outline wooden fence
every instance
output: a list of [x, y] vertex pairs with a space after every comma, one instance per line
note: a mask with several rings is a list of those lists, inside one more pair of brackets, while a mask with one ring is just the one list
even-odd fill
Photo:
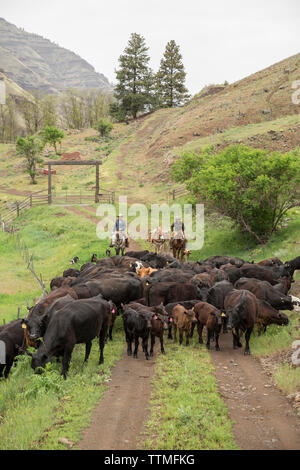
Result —
[[174, 189], [169, 193], [169, 198], [173, 200], [177, 199], [181, 197], [186, 196], [190, 194], [188, 190], [187, 189], [183, 187], [184, 188], [180, 188]]
[[[13, 232], [13, 222], [22, 212], [36, 206], [48, 205], [49, 203], [57, 205], [71, 205], [90, 204], [95, 202], [95, 196], [93, 192], [89, 192], [69, 193], [68, 191], [64, 192], [54, 193], [51, 194], [51, 199], [50, 201], [48, 193], [43, 190], [31, 194], [21, 201], [16, 201], [12, 203], [0, 213], [0, 225], [3, 232]], [[115, 195], [114, 191], [104, 190], [100, 190], [102, 191], [98, 194], [99, 202], [114, 203], [115, 201]]]
[[[83, 192], [75, 193], [66, 191], [64, 192], [58, 192], [60, 193], [55, 192], [51, 194], [51, 204], [65, 205], [88, 204], [95, 203], [95, 194], [90, 192]], [[114, 203], [115, 199], [115, 193], [112, 191], [106, 190], [102, 190], [98, 194], [99, 203], [100, 202]]]

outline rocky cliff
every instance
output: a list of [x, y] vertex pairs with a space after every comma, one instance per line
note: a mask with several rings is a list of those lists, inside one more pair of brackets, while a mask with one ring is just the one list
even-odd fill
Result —
[[21, 87], [29, 91], [38, 90], [45, 93], [58, 93], [72, 88], [79, 89], [84, 89], [99, 88], [110, 92], [112, 88], [107, 78], [103, 74], [97, 73], [93, 67], [78, 55], [36, 34], [29, 33], [19, 28], [0, 17], [0, 69], [4, 73]]

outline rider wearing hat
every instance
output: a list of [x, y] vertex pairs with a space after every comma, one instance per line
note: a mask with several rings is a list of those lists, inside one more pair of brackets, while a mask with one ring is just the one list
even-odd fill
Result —
[[181, 219], [180, 217], [176, 217], [176, 218], [172, 225], [171, 226], [171, 232], [170, 247], [172, 247], [173, 242], [174, 238], [179, 239], [183, 239], [185, 240], [184, 228], [184, 224]]
[[121, 214], [119, 214], [115, 222], [112, 235], [110, 246], [111, 248], [114, 244], [115, 240], [116, 232], [124, 232], [125, 238], [125, 246], [127, 247], [129, 246], [128, 241], [128, 236], [126, 232], [126, 222], [127, 221], [123, 220], [123, 215]]

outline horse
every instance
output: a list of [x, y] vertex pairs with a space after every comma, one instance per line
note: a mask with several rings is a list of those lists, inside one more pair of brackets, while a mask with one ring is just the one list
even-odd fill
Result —
[[119, 255], [120, 251], [122, 256], [124, 255], [124, 251], [126, 246], [126, 238], [124, 233], [119, 231], [115, 233], [115, 238], [113, 244], [112, 244], [115, 249], [116, 253], [116, 255]]
[[173, 257], [178, 259], [181, 261], [183, 260], [185, 253], [186, 240], [182, 231], [178, 232], [175, 232], [170, 243], [170, 248], [172, 249], [173, 253]]
[[169, 234], [167, 233], [163, 233], [161, 227], [158, 227], [151, 232], [149, 232], [148, 241], [154, 245], [155, 251], [156, 254], [160, 254], [164, 248], [166, 243], [167, 242], [169, 238]]

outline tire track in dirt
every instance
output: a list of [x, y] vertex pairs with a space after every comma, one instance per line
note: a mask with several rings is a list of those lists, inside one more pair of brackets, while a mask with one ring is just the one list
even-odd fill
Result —
[[[98, 218], [94, 215], [86, 213], [75, 207], [71, 206], [67, 207], [64, 208], [78, 216], [86, 218], [96, 224], [99, 222], [99, 218]], [[137, 251], [141, 250], [141, 248], [137, 242], [135, 240], [129, 239], [129, 246], [127, 251], [131, 250], [136, 251]], [[85, 211], [87, 209], [95, 214], [95, 210], [93, 207], [89, 206], [84, 206]], [[125, 253], [126, 255], [126, 251], [125, 249]]]
[[251, 356], [243, 356], [244, 348], [237, 350], [233, 350], [231, 333], [220, 336], [220, 351], [211, 350], [211, 355], [220, 394], [228, 408], [231, 419], [235, 422], [233, 429], [237, 445], [243, 450], [277, 450], [300, 449], [300, 419], [284, 395], [272, 383], [269, 377], [263, 369], [258, 358]]
[[[233, 431], [237, 445], [244, 450], [277, 450], [300, 449], [300, 421], [287, 399], [273, 384], [258, 360], [252, 356], [244, 356], [243, 349], [233, 350], [231, 334], [223, 334], [220, 339], [221, 352], [211, 351], [211, 356], [215, 371], [219, 392], [229, 411], [230, 418], [234, 422]], [[144, 428], [147, 416], [151, 390], [151, 382], [155, 368], [155, 360], [146, 361], [141, 351], [136, 361], [125, 353], [113, 370], [110, 384], [106, 390], [103, 397], [94, 410], [91, 424], [84, 432], [83, 437], [79, 444], [80, 449], [132, 450], [136, 449], [139, 438]], [[97, 218], [72, 207], [67, 207], [71, 212], [97, 222]], [[138, 245], [133, 249], [141, 249]]]
[[104, 394], [101, 400], [93, 411], [92, 421], [89, 427], [85, 429], [82, 439], [77, 445], [81, 450], [136, 450], [149, 412], [148, 408], [150, 403], [151, 383], [155, 368], [155, 357], [157, 353], [157, 348], [155, 348], [154, 357], [147, 361], [141, 349], [140, 345], [137, 359], [127, 355], [125, 350], [122, 358], [112, 370], [111, 381]]
[[[154, 373], [155, 365], [155, 358], [146, 361], [140, 345], [137, 359], [128, 356], [125, 350], [121, 359], [112, 370], [111, 381], [99, 403], [96, 406], [93, 412], [91, 425], [85, 429], [82, 440], [76, 445], [82, 450], [136, 450], [139, 438], [144, 428], [148, 413], [148, 408], [150, 400], [151, 386], [151, 381]], [[98, 224], [99, 218], [84, 212], [77, 208], [69, 206], [65, 208], [78, 216], [84, 217]], [[140, 246], [134, 241], [130, 239], [130, 249], [136, 250], [140, 250]], [[90, 211], [95, 213], [95, 209], [89, 206], [84, 208]], [[154, 350], [155, 357], [158, 350], [158, 344]]]

